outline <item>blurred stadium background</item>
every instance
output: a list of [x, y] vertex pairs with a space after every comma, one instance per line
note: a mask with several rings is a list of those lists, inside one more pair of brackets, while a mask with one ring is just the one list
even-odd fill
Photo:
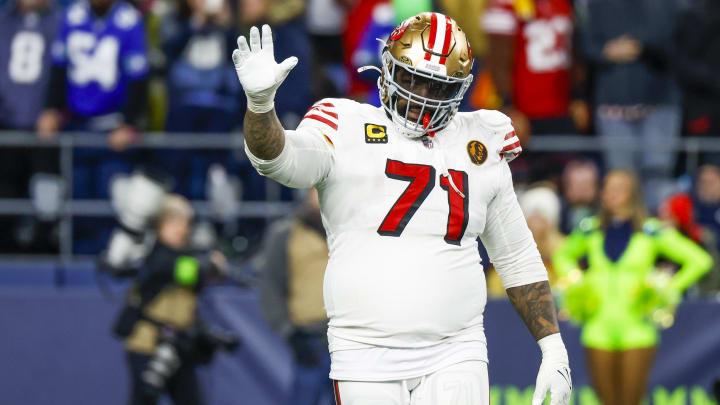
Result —
[[[129, 381], [121, 343], [110, 332], [130, 281], [98, 270], [98, 262], [118, 224], [113, 184], [139, 168], [165, 173], [165, 187], [188, 198], [197, 213], [192, 241], [206, 248], [215, 247], [228, 257], [231, 269], [227, 278], [202, 290], [198, 310], [206, 320], [238, 335], [242, 344], [233, 354], [221, 353], [199, 373], [206, 404], [294, 404], [290, 393], [295, 371], [292, 351], [263, 318], [257, 294], [261, 271], [255, 263], [269, 225], [294, 212], [306, 196], [258, 176], [242, 151], [242, 120], [245, 102], [229, 57], [237, 35], [262, 22], [272, 24], [278, 61], [292, 55], [301, 59], [277, 94], [276, 108], [286, 128], [294, 128], [313, 102], [324, 97], [348, 97], [378, 104], [374, 73], [356, 74], [356, 67], [379, 64], [377, 38], [386, 38], [397, 23], [420, 11], [441, 11], [458, 20], [471, 39], [476, 80], [461, 109], [498, 108], [511, 115], [526, 152], [512, 163], [517, 190], [547, 265], [560, 240], [598, 209], [603, 174], [618, 164], [634, 168], [644, 181], [647, 209], [694, 239], [717, 258], [720, 224], [720, 9], [715, 0], [610, 1], [576, 0], [137, 0], [91, 0], [91, 4], [69, 0], [0, 0], [0, 326], [0, 404], [127, 404]], [[717, 404], [714, 385], [720, 376], [720, 276], [717, 262], [708, 275], [686, 292], [675, 314], [662, 319], [662, 337], [647, 392], [648, 404]], [[491, 267], [486, 269], [490, 299], [486, 312], [493, 404], [529, 404], [539, 359], [537, 348], [512, 309]], [[590, 386], [578, 330], [564, 315], [562, 326], [574, 376], [574, 404], [599, 404]], [[529, 199], [522, 194], [538, 188], [551, 191]], [[95, 8], [110, 10], [103, 18], [92, 13]]]

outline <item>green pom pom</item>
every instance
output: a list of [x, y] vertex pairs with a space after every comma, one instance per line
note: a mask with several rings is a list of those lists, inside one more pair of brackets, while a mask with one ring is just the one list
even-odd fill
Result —
[[601, 305], [599, 296], [591, 284], [583, 280], [569, 286], [566, 290], [561, 301], [561, 305], [568, 310], [571, 320], [576, 323], [585, 323], [597, 313]]

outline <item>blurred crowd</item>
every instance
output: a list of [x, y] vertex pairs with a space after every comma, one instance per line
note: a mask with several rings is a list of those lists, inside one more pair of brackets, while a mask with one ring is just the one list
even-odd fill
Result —
[[[556, 270], [558, 252], [567, 246], [567, 237], [587, 233], [587, 226], [607, 215], [613, 204], [633, 206], [629, 198], [630, 190], [613, 188], [609, 178], [618, 173], [629, 174], [631, 178], [636, 178], [632, 172], [617, 169], [602, 177], [599, 168], [592, 160], [580, 159], [570, 161], [561, 173], [559, 185], [548, 181], [539, 182], [517, 189], [519, 202], [549, 273], [551, 285], [561, 288], [571, 280], [562, 280], [567, 277], [566, 269]], [[701, 167], [687, 190], [674, 193], [662, 200], [659, 205], [657, 216], [665, 228], [678, 230], [681, 235], [700, 246], [713, 257], [714, 267], [689, 291], [695, 296], [717, 296], [720, 292], [720, 232], [720, 167], [707, 163]], [[652, 234], [647, 228], [652, 221], [642, 201], [642, 187], [636, 183], [632, 188], [641, 200], [639, 207], [634, 208], [636, 212], [626, 216], [639, 223], [632, 232]], [[505, 297], [504, 289], [494, 273], [489, 273], [489, 296]], [[627, 222], [628, 218], [609, 221], [609, 225], [599, 228], [604, 232], [611, 232], [612, 225]], [[681, 267], [676, 264], [662, 263], [657, 266], [673, 273]], [[631, 248], [627, 239], [620, 243], [620, 254]], [[604, 247], [606, 253], [613, 249], [607, 244], [610, 237], [606, 235]], [[588, 268], [590, 263], [584, 263], [581, 267]], [[610, 260], [616, 263], [619, 257]], [[647, 247], [648, 252], [656, 249]], [[622, 200], [618, 204], [614, 199]]]
[[[720, 134], [720, 39], [720, 6], [715, 0], [591, 1], [583, 0], [293, 0], [0, 0], [0, 129], [30, 132], [47, 141], [62, 132], [88, 132], [107, 139], [107, 148], [81, 148], [74, 150], [72, 184], [62, 183], [56, 149], [0, 148], [0, 198], [25, 198], [53, 193], [78, 199], [108, 199], [113, 177], [139, 166], [161, 170], [173, 178], [173, 191], [193, 200], [208, 199], [212, 169], [233, 177], [235, 197], [242, 200], [296, 199], [288, 190], [269, 196], [264, 181], [235, 150], [133, 149], [146, 132], [165, 131], [167, 139], [177, 134], [231, 134], [240, 130], [246, 102], [229, 57], [237, 36], [256, 24], [269, 23], [273, 28], [277, 61], [294, 54], [300, 61], [276, 95], [276, 110], [285, 127], [293, 128], [313, 102], [324, 97], [347, 97], [378, 104], [375, 73], [357, 73], [358, 66], [379, 65], [380, 42], [398, 23], [420, 11], [439, 10], [455, 18], [471, 38], [475, 80], [461, 109], [494, 108], [510, 115], [527, 153], [512, 163], [518, 189], [531, 188], [523, 204], [543, 213], [546, 223], [530, 220], [546, 255], [563, 236], [597, 208], [599, 180], [609, 170], [623, 168], [637, 172], [645, 189], [645, 207], [679, 226], [697, 240], [714, 235], [720, 225], [720, 190], [720, 154], [702, 152], [700, 173], [685, 173], [675, 142], [682, 136], [709, 137]], [[52, 218], [0, 219], [10, 232], [3, 236], [3, 250], [13, 252], [57, 252], [57, 235]], [[606, 148], [604, 153], [534, 153], [527, 140], [562, 134], [597, 136]], [[75, 225], [75, 253], [97, 253], [109, 235], [98, 219], [88, 219]]]

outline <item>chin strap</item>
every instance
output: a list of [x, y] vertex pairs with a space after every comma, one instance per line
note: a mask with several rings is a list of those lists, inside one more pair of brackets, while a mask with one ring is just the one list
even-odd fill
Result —
[[[445, 159], [444, 154], [440, 147], [439, 138], [435, 138], [435, 131], [431, 131], [427, 134], [432, 138], [432, 142], [437, 146], [437, 151], [434, 156], [437, 157], [439, 156], [439, 159], [436, 159], [441, 172], [441, 176], [444, 176], [448, 178], [451, 188], [460, 196], [464, 199], [465, 195], [458, 189], [453, 180], [453, 177], [449, 173]], [[429, 113], [428, 115], [427, 111], [423, 117], [423, 124], [424, 130], [428, 128], [430, 120]]]

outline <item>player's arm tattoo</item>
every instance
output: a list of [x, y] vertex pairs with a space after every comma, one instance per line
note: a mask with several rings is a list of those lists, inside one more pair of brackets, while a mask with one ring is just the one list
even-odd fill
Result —
[[555, 306], [548, 281], [539, 282], [511, 288], [506, 290], [512, 304], [526, 325], [536, 341], [546, 336], [559, 332]]
[[284, 129], [278, 119], [274, 109], [266, 113], [255, 113], [249, 110], [246, 111], [244, 122], [244, 136], [248, 147], [252, 154], [261, 159], [266, 160], [271, 160], [278, 156], [283, 150], [285, 139]]

